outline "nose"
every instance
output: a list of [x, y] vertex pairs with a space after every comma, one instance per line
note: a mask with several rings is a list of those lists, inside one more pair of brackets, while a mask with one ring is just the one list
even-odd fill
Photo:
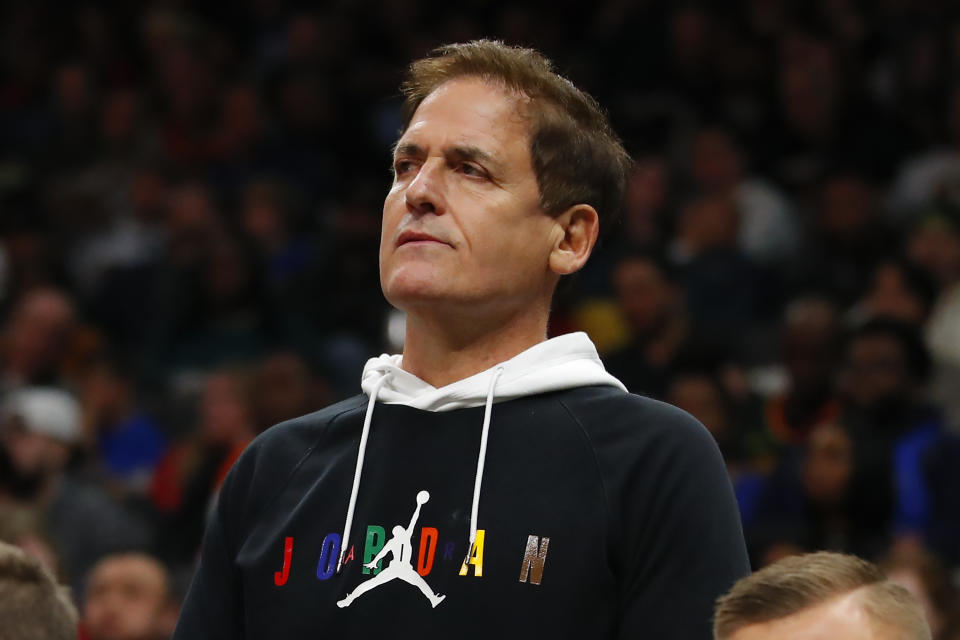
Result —
[[439, 216], [444, 212], [443, 189], [443, 160], [438, 158], [431, 158], [424, 162], [408, 185], [405, 192], [405, 199], [408, 209], [414, 213], [421, 214], [431, 213]]

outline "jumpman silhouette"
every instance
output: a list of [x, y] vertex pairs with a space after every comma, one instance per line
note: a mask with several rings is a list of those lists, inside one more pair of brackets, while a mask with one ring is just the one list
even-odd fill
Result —
[[418, 588], [435, 608], [447, 596], [434, 593], [424, 579], [414, 569], [412, 563], [413, 553], [411, 537], [422, 506], [430, 497], [428, 491], [420, 491], [416, 496], [417, 507], [407, 528], [397, 525], [392, 530], [393, 536], [384, 546], [374, 559], [363, 566], [372, 570], [389, 552], [393, 556], [388, 565], [377, 575], [361, 584], [343, 599], [337, 602], [337, 606], [341, 608], [347, 607], [357, 598], [371, 590], [395, 579], [399, 579]]

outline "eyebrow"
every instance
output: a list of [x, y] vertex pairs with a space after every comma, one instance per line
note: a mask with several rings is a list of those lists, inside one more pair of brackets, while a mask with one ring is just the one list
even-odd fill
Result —
[[[445, 150], [444, 157], [460, 160], [476, 161], [486, 165], [493, 171], [500, 170], [500, 164], [492, 155], [476, 146], [468, 145], [456, 145]], [[415, 143], [398, 143], [394, 148], [393, 154], [394, 158], [402, 156], [407, 156], [417, 158], [424, 158], [427, 154], [423, 147]]]

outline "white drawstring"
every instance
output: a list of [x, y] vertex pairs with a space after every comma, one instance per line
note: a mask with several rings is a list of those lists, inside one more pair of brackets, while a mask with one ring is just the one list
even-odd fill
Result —
[[372, 420], [373, 410], [380, 389], [389, 376], [384, 374], [376, 383], [371, 392], [365, 417], [358, 453], [353, 484], [347, 512], [343, 535], [341, 541], [341, 549], [338, 559], [336, 573], [340, 574], [344, 558], [348, 549], [359, 486], [364, 460], [368, 437]]
[[477, 526], [480, 495], [486, 455], [489, 429], [496, 383], [503, 371], [503, 366], [498, 366], [493, 373], [488, 390], [477, 467], [471, 515], [469, 542], [465, 559], [464, 566], [468, 563], [472, 555], [477, 533]]

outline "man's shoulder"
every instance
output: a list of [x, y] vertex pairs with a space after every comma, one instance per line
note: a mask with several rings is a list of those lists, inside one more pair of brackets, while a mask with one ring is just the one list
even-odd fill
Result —
[[624, 436], [645, 439], [653, 437], [659, 439], [712, 439], [703, 425], [694, 417], [680, 408], [652, 398], [622, 391], [612, 387], [591, 386], [570, 390], [558, 398], [570, 414], [584, 429], [589, 435], [613, 432], [622, 432]]
[[362, 395], [357, 395], [314, 412], [273, 425], [257, 436], [244, 452], [238, 464], [242, 467], [259, 466], [257, 461], [269, 461], [272, 467], [277, 464], [285, 465], [294, 464], [316, 447], [327, 433], [332, 424], [345, 417], [362, 411], [367, 399]]
[[278, 440], [308, 438], [315, 436], [318, 430], [322, 430], [339, 418], [362, 410], [366, 405], [367, 397], [361, 394], [354, 396], [313, 412], [273, 425], [258, 436], [257, 440], [271, 442]]

